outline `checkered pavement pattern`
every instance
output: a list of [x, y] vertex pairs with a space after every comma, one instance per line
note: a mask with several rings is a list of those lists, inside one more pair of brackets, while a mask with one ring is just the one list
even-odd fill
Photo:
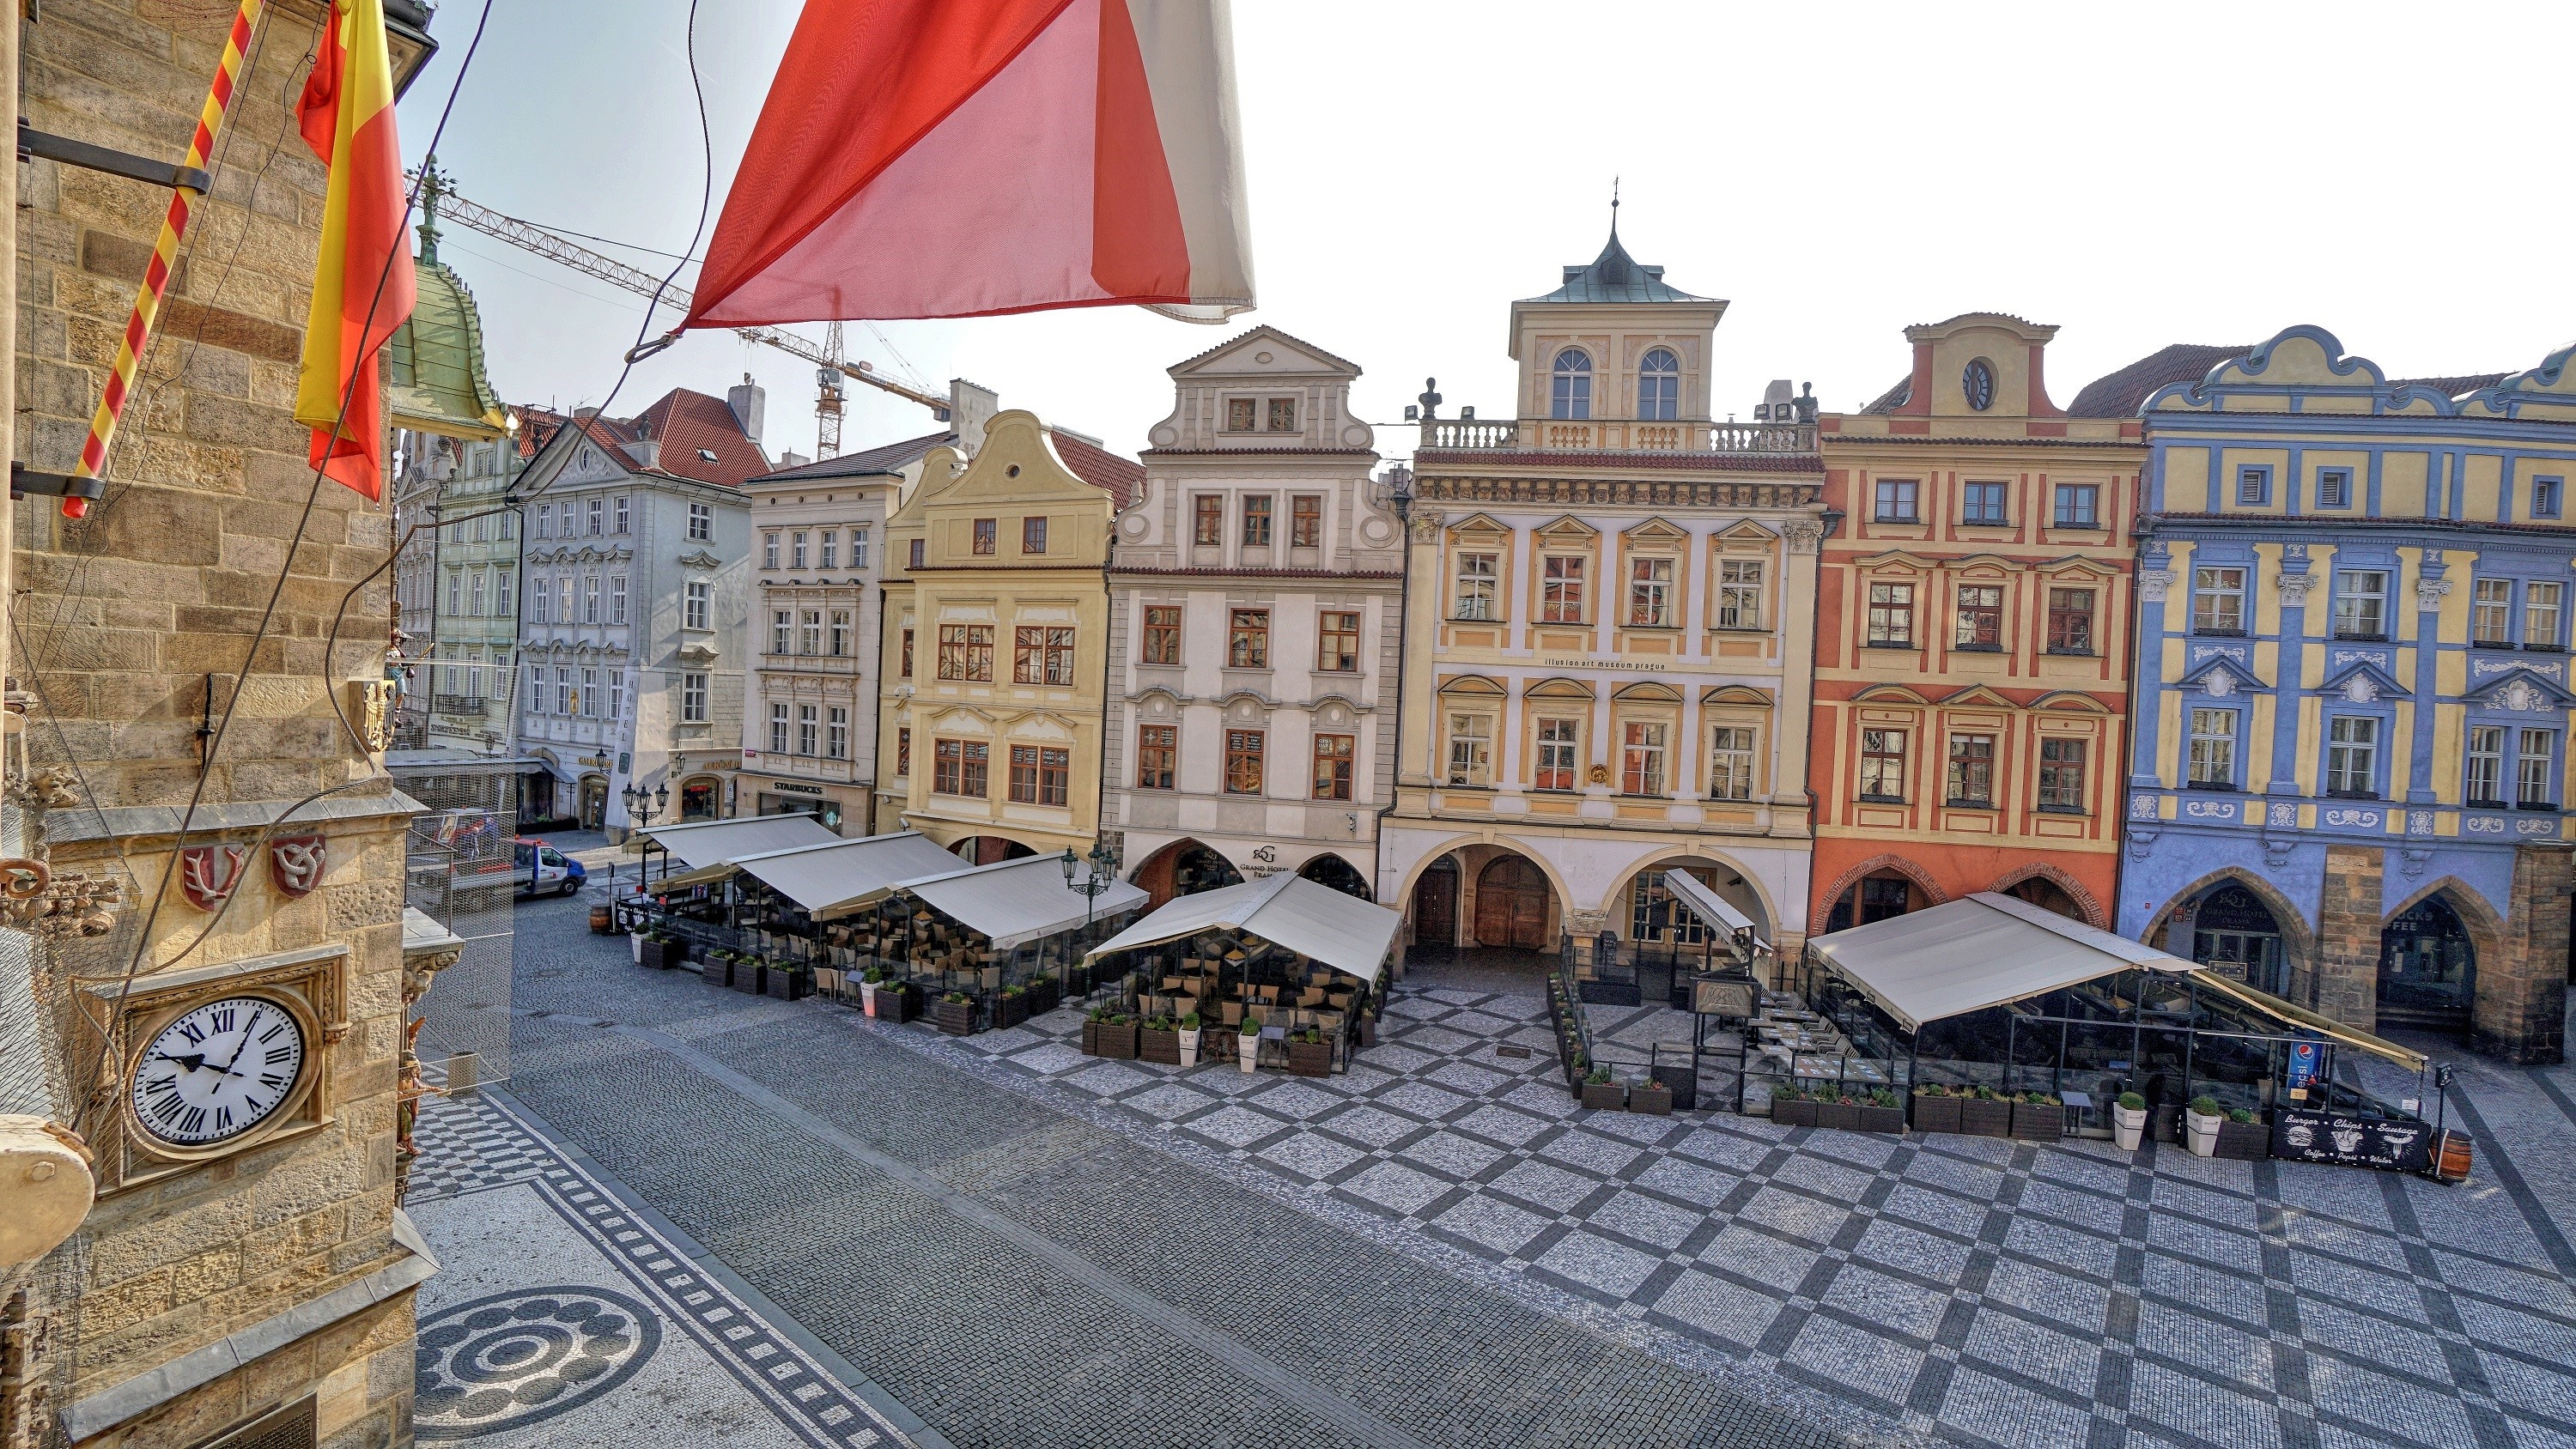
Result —
[[1540, 997], [1415, 983], [1390, 1000], [1380, 1038], [1347, 1074], [1322, 1080], [1240, 1072], [1230, 1061], [1185, 1069], [1083, 1056], [1073, 1010], [964, 1040], [852, 1020], [870, 1030], [1192, 1159], [1273, 1183], [1277, 1197], [1680, 1358], [1768, 1372], [1804, 1400], [1908, 1438], [1960, 1445], [2576, 1446], [2576, 1305], [2564, 1238], [2531, 1193], [2300, 1164], [2219, 1162], [2152, 1145], [2134, 1156], [2083, 1139], [2050, 1146], [1939, 1134], [1894, 1137], [1789, 1128], [1720, 1112], [1661, 1117], [1582, 1110], [1562, 1087]]

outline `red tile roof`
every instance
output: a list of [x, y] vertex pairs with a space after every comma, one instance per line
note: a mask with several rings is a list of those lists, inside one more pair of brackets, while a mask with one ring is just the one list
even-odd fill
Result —
[[2125, 417], [2137, 414], [2149, 396], [2162, 387], [2176, 383], [2201, 381], [2217, 364], [2249, 353], [2249, 347], [2173, 344], [2087, 384], [2065, 410], [2072, 417]]
[[1140, 463], [1105, 450], [1061, 430], [1049, 433], [1057, 452], [1069, 470], [1086, 482], [1109, 493], [1116, 507], [1124, 508], [1134, 501], [1145, 479], [1145, 469]]
[[726, 400], [685, 389], [675, 389], [650, 406], [634, 423], [660, 441], [659, 471], [737, 489], [749, 479], [771, 470], [762, 448], [747, 435]]

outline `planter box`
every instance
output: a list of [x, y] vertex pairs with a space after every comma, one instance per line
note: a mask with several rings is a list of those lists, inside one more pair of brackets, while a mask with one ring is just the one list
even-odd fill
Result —
[[910, 983], [879, 983], [876, 993], [877, 1019], [899, 1024], [917, 1019], [920, 1014], [921, 1001], [918, 987]]
[[2062, 1104], [2034, 1104], [2026, 1102], [2012, 1103], [2012, 1137], [2023, 1140], [2054, 1141], [2063, 1137], [2065, 1126], [2065, 1109]]
[[2204, 1116], [2195, 1112], [2186, 1111], [2184, 1115], [2186, 1145], [2194, 1156], [2214, 1157], [2219, 1128], [2224, 1122], [2223, 1116]]
[[1907, 1127], [1905, 1110], [1901, 1107], [1885, 1107], [1874, 1105], [1861, 1105], [1852, 1109], [1856, 1115], [1855, 1130], [1866, 1132], [1903, 1134]]
[[1025, 1021], [1031, 1013], [1031, 1005], [1027, 992], [1005, 993], [996, 998], [994, 1009], [994, 1024], [997, 1029], [1015, 1026]]
[[1024, 992], [1028, 1016], [1037, 1016], [1056, 1009], [1061, 1003], [1061, 989], [1055, 979], [1049, 978], [1031, 983]]
[[1377, 1043], [1377, 1022], [1374, 1014], [1361, 1016], [1359, 1024], [1359, 1044], [1363, 1047], [1374, 1047]]
[[1960, 1099], [1960, 1131], [1970, 1135], [1982, 1135], [2002, 1138], [2011, 1136], [2013, 1104], [2004, 1100]]
[[2242, 1123], [2224, 1119], [2219, 1124], [2214, 1156], [2221, 1159], [2255, 1161], [2270, 1157], [2270, 1136], [2268, 1126], [2262, 1122]]
[[1858, 1107], [1838, 1102], [1817, 1102], [1815, 1106], [1816, 1118], [1815, 1125], [1820, 1128], [1848, 1131], [1859, 1131]]
[[1628, 1111], [1650, 1115], [1668, 1116], [1672, 1113], [1674, 1100], [1671, 1088], [1659, 1082], [1652, 1082], [1634, 1087], [1629, 1094]]
[[764, 971], [763, 995], [773, 998], [790, 1001], [799, 1000], [811, 994], [811, 976], [807, 973], [773, 968]]
[[944, 997], [933, 1003], [931, 1014], [934, 1025], [943, 1035], [964, 1036], [975, 1032], [975, 1008], [973, 1003], [952, 1001]]
[[1138, 1056], [1138, 1028], [1133, 1022], [1121, 1024], [1102, 1024], [1097, 1031], [1098, 1055], [1111, 1058], [1133, 1060]]
[[1081, 1049], [1085, 1055], [1098, 1055], [1098, 1039], [1102, 1024], [1086, 1016], [1082, 1024]]
[[1293, 1041], [1287, 1043], [1288, 1069], [1292, 1075], [1312, 1077], [1329, 1077], [1332, 1061], [1332, 1045], [1328, 1042], [1317, 1043]]
[[1178, 1030], [1161, 1030], [1150, 1028], [1140, 1028], [1137, 1033], [1136, 1059], [1147, 1062], [1178, 1066], [1180, 1062]]
[[1771, 1116], [1773, 1121], [1782, 1125], [1801, 1127], [1817, 1126], [1819, 1103], [1803, 1098], [1789, 1100], [1774, 1095], [1771, 1102]]
[[1670, 1094], [1672, 1107], [1681, 1110], [1696, 1110], [1697, 1081], [1694, 1067], [1688, 1062], [1657, 1064], [1650, 1069], [1650, 1077]]
[[767, 968], [759, 964], [737, 961], [732, 963], [731, 982], [733, 989], [750, 994], [762, 994], [763, 978]]
[[1920, 1131], [1956, 1133], [1962, 1131], [1960, 1110], [1962, 1099], [1945, 1095], [1937, 1097], [1918, 1093], [1912, 1096], [1913, 1127]]
[[1617, 1082], [1603, 1084], [1587, 1083], [1581, 1087], [1581, 1104], [1587, 1108], [1605, 1110], [1622, 1110], [1626, 1104], [1626, 1088]]
[[729, 987], [732, 979], [733, 963], [708, 957], [696, 963], [704, 981], [711, 986]]

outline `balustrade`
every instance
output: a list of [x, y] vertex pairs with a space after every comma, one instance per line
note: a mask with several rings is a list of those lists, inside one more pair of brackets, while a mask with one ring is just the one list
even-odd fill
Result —
[[1419, 446], [1424, 451], [1452, 450], [1641, 451], [1729, 454], [1809, 454], [1816, 450], [1816, 427], [1811, 423], [1728, 423], [1534, 419], [1505, 421], [1432, 419], [1422, 422]]

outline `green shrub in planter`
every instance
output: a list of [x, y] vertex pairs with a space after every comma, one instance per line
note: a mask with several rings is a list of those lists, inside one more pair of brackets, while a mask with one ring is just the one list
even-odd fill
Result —
[[1029, 1017], [1031, 1004], [1028, 994], [1020, 985], [1005, 986], [995, 1000], [994, 1023], [997, 1028], [1006, 1028], [1018, 1025]]
[[1912, 1095], [1913, 1125], [1917, 1130], [1956, 1133], [1961, 1131], [1961, 1099], [1942, 1086], [1936, 1084], [1916, 1088]]
[[1826, 1088], [1815, 1105], [1816, 1126], [1845, 1131], [1859, 1130], [1857, 1101], [1834, 1088]]
[[1973, 1095], [1960, 1102], [1960, 1129], [1963, 1133], [1996, 1137], [2012, 1136], [2012, 1104], [1987, 1087], [1980, 1086], [1973, 1089]]
[[1773, 1121], [1782, 1125], [1800, 1127], [1812, 1127], [1818, 1124], [1818, 1102], [1809, 1098], [1793, 1084], [1785, 1084], [1774, 1088], [1771, 1094], [1771, 1116]]
[[2020, 1140], [2053, 1141], [2063, 1137], [2065, 1126], [2065, 1109], [2056, 1097], [2048, 1093], [2033, 1091], [2022, 1094], [2012, 1105], [2012, 1136]]
[[2132, 1111], [2143, 1111], [2148, 1107], [2147, 1099], [2141, 1094], [2134, 1091], [2122, 1092], [2117, 1099], [2117, 1106]]
[[934, 1003], [932, 1014], [933, 1023], [942, 1034], [954, 1036], [965, 1036], [973, 1033], [976, 1028], [974, 1000], [962, 991], [951, 991]]
[[1626, 1089], [1613, 1080], [1607, 1067], [1594, 1070], [1586, 1079], [1581, 1094], [1582, 1105], [1587, 1108], [1603, 1110], [1621, 1110], [1626, 1104]]
[[2257, 1113], [2245, 1108], [2229, 1110], [2219, 1125], [2214, 1155], [2219, 1158], [2237, 1160], [2261, 1160], [2270, 1156], [2270, 1136], [2267, 1128]]
[[1177, 1066], [1180, 1062], [1178, 1027], [1169, 1017], [1156, 1017], [1145, 1023], [1139, 1031], [1137, 1060]]

